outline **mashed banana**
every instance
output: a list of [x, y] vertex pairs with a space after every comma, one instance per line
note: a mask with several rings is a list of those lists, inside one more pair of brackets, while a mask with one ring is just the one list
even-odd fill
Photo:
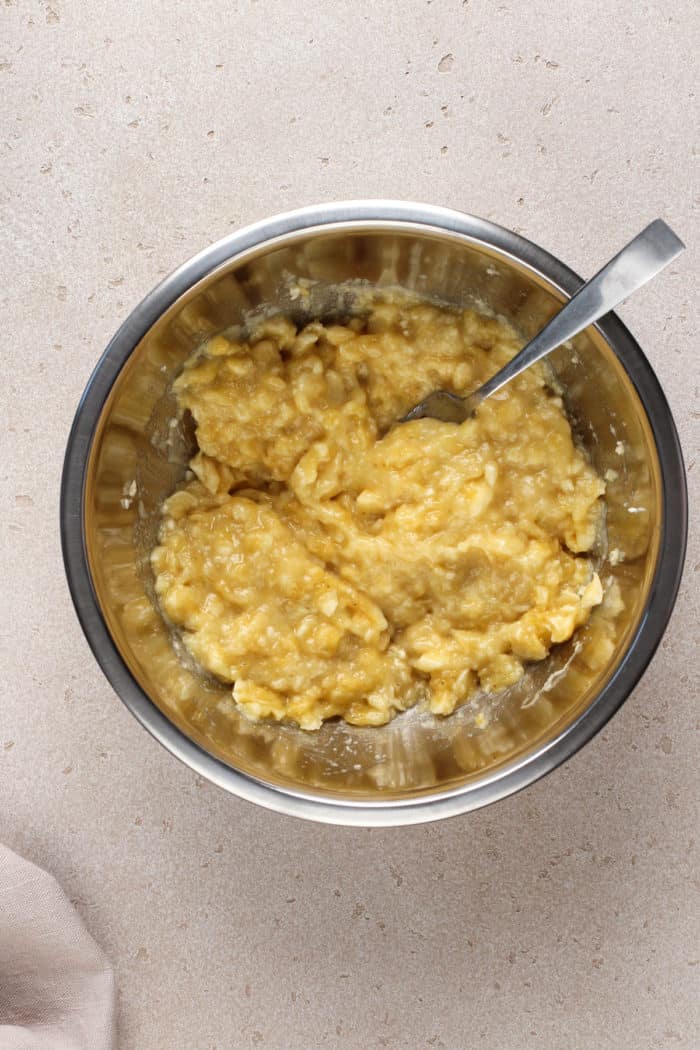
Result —
[[435, 713], [448, 714], [477, 691], [496, 692], [520, 679], [526, 662], [544, 659], [552, 645], [567, 640], [602, 599], [601, 584], [586, 556], [596, 537], [604, 485], [574, 443], [560, 398], [547, 386], [542, 366], [533, 367], [480, 407], [477, 416], [458, 426], [428, 419], [393, 425], [414, 404], [436, 387], [467, 394], [515, 355], [520, 343], [507, 324], [470, 311], [454, 312], [427, 304], [377, 303], [368, 317], [342, 326], [312, 323], [300, 330], [282, 316], [263, 323], [248, 344], [217, 335], [189, 360], [174, 386], [179, 405], [195, 418], [199, 450], [190, 463], [194, 477], [164, 503], [159, 542], [151, 558], [160, 605], [201, 667], [233, 686], [233, 699], [250, 718], [290, 721], [310, 730], [337, 714], [355, 725], [378, 725], [423, 699]]

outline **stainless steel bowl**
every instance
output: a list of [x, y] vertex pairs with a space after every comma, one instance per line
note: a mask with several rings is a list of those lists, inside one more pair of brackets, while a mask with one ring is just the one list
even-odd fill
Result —
[[[674, 604], [683, 565], [687, 517], [685, 477], [677, 435], [666, 400], [646, 358], [626, 328], [612, 315], [553, 356], [552, 365], [563, 385], [574, 426], [598, 470], [608, 476], [607, 545], [597, 552], [603, 576], [615, 580], [623, 606], [598, 609], [575, 643], [560, 646], [511, 690], [489, 701], [485, 727], [467, 707], [444, 721], [411, 710], [379, 730], [327, 723], [318, 733], [249, 722], [220, 708], [223, 690], [183, 664], [153, 603], [148, 551], [154, 540], [160, 501], [184, 474], [187, 441], [178, 426], [173, 430], [170, 384], [189, 352], [211, 333], [241, 322], [245, 315], [269, 303], [300, 316], [338, 309], [337, 287], [359, 279], [380, 286], [395, 285], [460, 306], [481, 302], [510, 319], [527, 337], [579, 288], [580, 279], [553, 257], [523, 238], [483, 220], [437, 207], [385, 200], [321, 205], [282, 215], [243, 229], [200, 253], [168, 277], [137, 307], [114, 336], [91, 377], [78, 408], [66, 451], [61, 498], [62, 543], [68, 580], [80, 622], [103, 671], [128, 708], [163, 745], [200, 774], [238, 796], [282, 812], [330, 823], [377, 826], [418, 823], [469, 811], [520, 790], [568, 758], [602, 727], [631, 692], [657, 648]], [[290, 276], [310, 281], [307, 307], [290, 295]]]

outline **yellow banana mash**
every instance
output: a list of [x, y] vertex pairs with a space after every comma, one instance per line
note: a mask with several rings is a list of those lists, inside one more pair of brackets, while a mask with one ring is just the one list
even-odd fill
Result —
[[573, 440], [561, 399], [547, 383], [544, 367], [535, 366], [481, 405], [475, 417], [458, 426], [427, 419], [397, 425], [406, 411], [434, 388], [468, 394], [516, 354], [521, 344], [507, 323], [473, 312], [389, 301], [375, 304], [369, 316], [343, 325], [310, 324], [300, 329], [283, 316], [262, 323], [247, 343], [216, 335], [189, 359], [174, 386], [179, 406], [194, 417], [199, 450], [189, 464], [194, 475], [164, 503], [158, 545], [151, 554], [158, 598], [167, 619], [179, 629], [192, 656], [205, 669], [232, 687], [234, 700], [251, 719], [276, 719], [314, 730], [334, 715], [358, 725], [379, 725], [421, 700], [436, 714], [447, 715], [478, 691], [497, 692], [519, 680], [527, 662], [542, 660], [554, 644], [567, 640], [602, 599], [602, 587], [588, 556], [600, 522], [604, 485]]

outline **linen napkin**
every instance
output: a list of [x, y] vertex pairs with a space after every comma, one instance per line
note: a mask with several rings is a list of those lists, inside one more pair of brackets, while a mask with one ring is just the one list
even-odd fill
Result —
[[54, 878], [0, 844], [0, 1050], [112, 1050], [114, 1043], [115, 988], [111, 967]]

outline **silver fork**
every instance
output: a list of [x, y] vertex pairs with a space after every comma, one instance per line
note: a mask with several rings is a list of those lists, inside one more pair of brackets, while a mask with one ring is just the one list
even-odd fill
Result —
[[632, 240], [592, 278], [582, 286], [572, 298], [516, 356], [478, 389], [464, 398], [443, 389], [432, 392], [406, 414], [400, 422], [430, 417], [447, 422], [461, 423], [471, 416], [482, 402], [528, 368], [603, 316], [654, 277], [684, 250], [685, 245], [662, 219], [656, 219]]

